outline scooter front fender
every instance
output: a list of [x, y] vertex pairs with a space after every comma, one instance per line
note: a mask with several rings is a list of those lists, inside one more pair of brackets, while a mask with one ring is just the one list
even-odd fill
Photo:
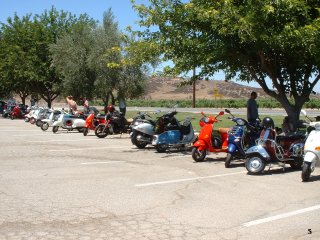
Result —
[[254, 146], [248, 149], [245, 153], [247, 156], [255, 155], [253, 154], [258, 154], [262, 156], [262, 157], [266, 159], [270, 159], [270, 155], [268, 153], [265, 148], [259, 145], [258, 146]]
[[204, 150], [208, 148], [206, 142], [203, 140], [200, 140], [196, 141], [193, 145], [193, 147], [195, 147], [199, 150]]
[[304, 158], [304, 162], [310, 163], [311, 169], [314, 169], [316, 165], [319, 165], [320, 164], [318, 160], [319, 160], [317, 156], [314, 152], [309, 151], [305, 153]]

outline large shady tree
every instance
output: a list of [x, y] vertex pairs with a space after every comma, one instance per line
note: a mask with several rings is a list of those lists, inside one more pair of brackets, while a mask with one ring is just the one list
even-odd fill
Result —
[[134, 5], [141, 18], [140, 25], [148, 28], [141, 33], [145, 38], [153, 41], [158, 44], [165, 59], [171, 59], [175, 63], [174, 72], [184, 72], [196, 67], [201, 69], [200, 75], [209, 76], [220, 70], [224, 70], [228, 79], [236, 78], [241, 81], [256, 81], [268, 95], [279, 101], [293, 122], [297, 122], [301, 108], [308, 100], [320, 78], [320, 10], [319, 0], [218, 0], [213, 1], [201, 0], [184, 1], [180, 0], [150, 0], [150, 6]]

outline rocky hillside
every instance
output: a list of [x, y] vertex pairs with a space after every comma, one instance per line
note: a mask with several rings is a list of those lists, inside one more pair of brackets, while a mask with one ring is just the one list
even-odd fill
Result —
[[[214, 80], [210, 81], [198, 81], [196, 84], [196, 99], [222, 99], [226, 98], [228, 99], [232, 98], [236, 99], [241, 98], [245, 98], [247, 99], [252, 91], [256, 91], [259, 97], [268, 97], [261, 88], [254, 88], [243, 85], [233, 82], [229, 82]], [[147, 87], [147, 92], [146, 99], [192, 99], [192, 85], [181, 86], [182, 80], [178, 78], [153, 78], [148, 80]]]

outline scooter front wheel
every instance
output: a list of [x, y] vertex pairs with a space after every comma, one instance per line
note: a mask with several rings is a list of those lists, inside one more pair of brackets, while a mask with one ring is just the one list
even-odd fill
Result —
[[37, 119], [36, 122], [36, 126], [41, 127], [41, 126], [43, 123], [41, 119]]
[[301, 175], [302, 181], [305, 182], [309, 180], [311, 173], [311, 169], [310, 164], [309, 164], [305, 162], [303, 163], [303, 167]]
[[204, 161], [204, 160], [206, 156], [206, 149], [200, 150], [197, 148], [193, 148], [192, 151], [192, 157], [196, 162], [200, 162]]
[[54, 134], [55, 133], [58, 131], [59, 127], [60, 126], [54, 126], [52, 130]]
[[225, 167], [228, 168], [230, 167], [231, 163], [231, 162], [233, 159], [233, 155], [231, 153], [227, 153], [227, 156], [225, 162]]
[[44, 131], [48, 130], [49, 126], [50, 125], [46, 122], [41, 125], [41, 129]]
[[84, 136], [88, 136], [87, 135], [89, 131], [89, 129], [88, 128], [84, 128], [83, 133]]
[[265, 168], [266, 164], [265, 160], [261, 157], [259, 155], [255, 155], [246, 160], [245, 164], [246, 168], [250, 174], [258, 174], [262, 173]]

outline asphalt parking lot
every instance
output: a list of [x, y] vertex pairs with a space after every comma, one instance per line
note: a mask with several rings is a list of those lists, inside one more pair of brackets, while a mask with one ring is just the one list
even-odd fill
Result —
[[284, 173], [279, 166], [274, 166], [271, 170], [260, 176], [249, 175], [241, 162], [236, 163], [232, 168], [226, 169], [223, 160], [225, 153], [209, 155], [207, 161], [200, 163], [194, 162], [189, 151], [179, 152], [158, 153], [151, 147], [141, 151], [132, 145], [128, 135], [115, 135], [99, 140], [92, 131], [85, 138], [81, 133], [60, 131], [56, 134], [52, 133], [51, 128], [46, 132], [35, 126], [20, 120], [0, 119], [0, 239], [75, 239], [79, 240], [94, 239], [138, 239], [146, 240], [159, 239], [163, 240], [242, 239], [320, 239], [320, 170], [316, 169], [309, 183], [301, 183], [301, 171], [291, 171], [289, 165]]

